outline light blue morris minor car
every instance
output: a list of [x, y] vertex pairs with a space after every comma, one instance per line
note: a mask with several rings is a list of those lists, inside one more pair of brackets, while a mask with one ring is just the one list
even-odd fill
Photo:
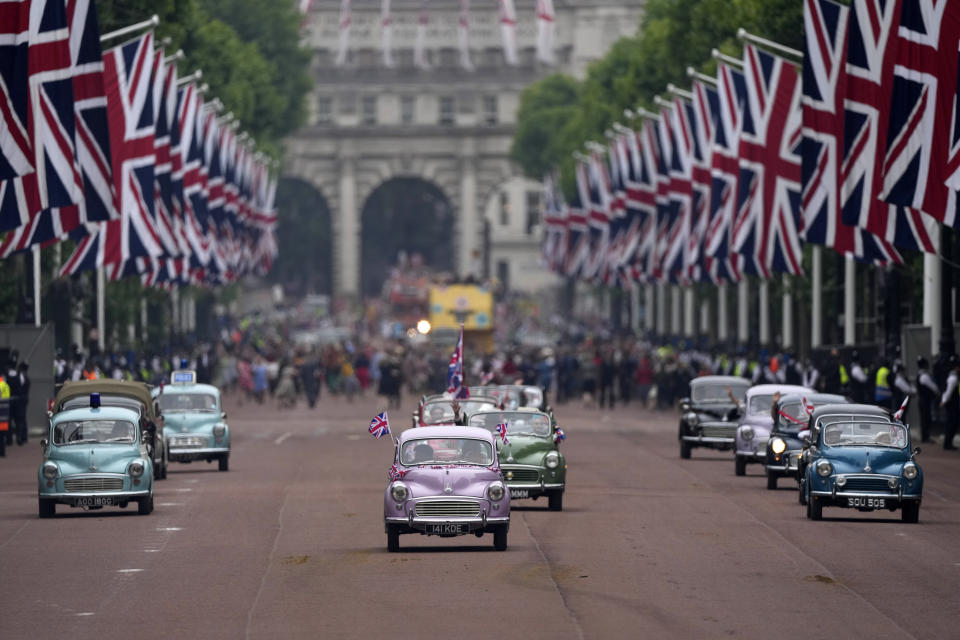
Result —
[[153, 512], [153, 469], [140, 426], [141, 416], [137, 411], [127, 408], [100, 406], [99, 394], [93, 393], [89, 407], [65, 410], [52, 416], [48, 438], [43, 440], [44, 458], [38, 470], [38, 500], [39, 518], [54, 517], [57, 503], [85, 509], [99, 509], [105, 506], [125, 507], [131, 502], [138, 503], [138, 513], [145, 515]]
[[[920, 449], [911, 450], [910, 431], [905, 425], [886, 416], [877, 416], [867, 411], [857, 412], [858, 405], [835, 405], [838, 416], [821, 418], [809, 451], [809, 461], [804, 472], [807, 512], [808, 519], [821, 520], [824, 506], [851, 508], [864, 511], [900, 509], [902, 522], [918, 523], [923, 487], [923, 473], [914, 460]], [[833, 406], [829, 405], [819, 410], [827, 411]]]
[[169, 461], [188, 463], [199, 460], [210, 462], [217, 459], [219, 471], [228, 471], [231, 441], [229, 428], [225, 421], [227, 416], [222, 410], [220, 389], [212, 385], [197, 383], [195, 371], [173, 371], [171, 383], [154, 391], [165, 419], [165, 432]]

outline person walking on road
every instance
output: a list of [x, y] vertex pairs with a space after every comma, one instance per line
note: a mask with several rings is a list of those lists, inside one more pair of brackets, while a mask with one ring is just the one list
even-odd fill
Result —
[[958, 381], [960, 381], [960, 360], [955, 354], [951, 354], [948, 359], [949, 372], [940, 404], [945, 410], [944, 440], [943, 445], [944, 450], [952, 450], [956, 448], [952, 443], [957, 430], [957, 424], [960, 417], [960, 391], [958, 391]]
[[929, 442], [932, 420], [932, 413], [935, 401], [941, 394], [929, 371], [929, 361], [921, 355], [918, 359], [918, 372], [916, 380], [916, 386], [918, 397], [918, 408], [920, 420], [921, 442]]

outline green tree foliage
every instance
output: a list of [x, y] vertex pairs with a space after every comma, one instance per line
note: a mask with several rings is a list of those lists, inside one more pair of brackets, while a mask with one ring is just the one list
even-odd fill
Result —
[[802, 3], [795, 0], [648, 0], [638, 36], [623, 38], [614, 43], [607, 55], [590, 66], [586, 78], [579, 82], [570, 77], [550, 76], [528, 87], [522, 97], [512, 155], [529, 177], [540, 178], [551, 167], [560, 167], [565, 191], [572, 191], [572, 154], [590, 140], [601, 142], [612, 123], [625, 120], [624, 110], [638, 106], [653, 107], [655, 95], [665, 95], [669, 82], [683, 88], [691, 85], [686, 70], [690, 66], [711, 73], [715, 68], [709, 52], [716, 47], [738, 57], [743, 46], [736, 38], [737, 29], [741, 27], [754, 34], [797, 48], [802, 48]]

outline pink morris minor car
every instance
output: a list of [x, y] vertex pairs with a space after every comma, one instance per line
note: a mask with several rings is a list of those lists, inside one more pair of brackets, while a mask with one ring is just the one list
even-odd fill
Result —
[[399, 551], [399, 538], [402, 533], [452, 537], [470, 534], [480, 537], [485, 533], [493, 533], [493, 546], [499, 551], [506, 550], [510, 516], [510, 497], [501, 477], [494, 437], [489, 430], [473, 427], [451, 426], [410, 428], [399, 435], [389, 482], [384, 495], [384, 516], [389, 552]]

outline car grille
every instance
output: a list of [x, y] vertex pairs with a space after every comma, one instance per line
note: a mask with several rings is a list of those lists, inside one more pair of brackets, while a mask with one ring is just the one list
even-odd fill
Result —
[[868, 492], [889, 493], [890, 489], [887, 483], [887, 478], [883, 477], [877, 477], [873, 478], [867, 477], [848, 477], [845, 485], [840, 491], [859, 492]]
[[64, 489], [68, 492], [105, 492], [122, 490], [123, 486], [123, 478], [85, 477], [80, 478], [69, 478], [64, 480]]
[[730, 426], [706, 425], [702, 425], [702, 437], [727, 438], [734, 438], [736, 429], [736, 425], [734, 424]]
[[477, 502], [467, 501], [445, 500], [440, 500], [436, 501], [429, 501], [417, 503], [416, 508], [416, 515], [423, 517], [478, 517], [480, 514], [480, 506]]
[[513, 472], [513, 477], [507, 480], [507, 482], [518, 483], [535, 483], [539, 482], [539, 471], [536, 469], [504, 469], [503, 473], [505, 480], [507, 477], [507, 472]]
[[170, 446], [173, 448], [200, 448], [206, 446], [207, 442], [205, 438], [197, 436], [178, 436], [170, 438]]

